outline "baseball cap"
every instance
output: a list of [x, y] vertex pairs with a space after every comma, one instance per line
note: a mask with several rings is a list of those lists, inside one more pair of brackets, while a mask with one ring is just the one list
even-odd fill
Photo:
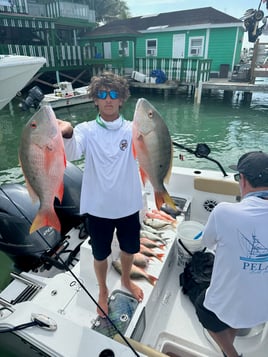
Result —
[[261, 186], [268, 186], [268, 154], [261, 151], [252, 151], [254, 152], [249, 152], [242, 155], [239, 159], [237, 165], [233, 165], [229, 166], [232, 170], [238, 171], [240, 173], [244, 174], [246, 178], [250, 179], [251, 183], [255, 184], [256, 187]]

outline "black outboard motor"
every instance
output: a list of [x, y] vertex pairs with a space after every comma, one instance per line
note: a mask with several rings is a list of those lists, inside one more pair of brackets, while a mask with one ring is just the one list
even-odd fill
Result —
[[55, 230], [49, 227], [44, 227], [37, 231], [30, 234], [29, 231], [33, 220], [39, 208], [39, 203], [33, 204], [26, 187], [19, 184], [6, 184], [0, 187], [0, 250], [6, 253], [14, 262], [16, 267], [23, 270], [28, 270], [37, 267], [40, 263], [41, 256], [45, 253], [53, 249], [61, 240], [61, 234]]
[[64, 181], [64, 196], [61, 204], [55, 204], [55, 209], [60, 219], [62, 226], [61, 234], [51, 227], [44, 227], [30, 234], [29, 230], [39, 208], [39, 202], [33, 203], [26, 187], [20, 184], [5, 184], [0, 187], [0, 250], [7, 254], [14, 262], [16, 267], [21, 270], [27, 271], [31, 269], [35, 269], [44, 263], [50, 257], [54, 255], [54, 252], [59, 251], [65, 235], [67, 231], [83, 221], [79, 215], [80, 196], [82, 177], [82, 172], [79, 168], [69, 162], [65, 170]]
[[63, 198], [61, 204], [56, 197], [54, 204], [55, 210], [60, 220], [61, 224], [61, 233], [64, 235], [69, 232], [71, 228], [79, 226], [82, 222], [82, 218], [79, 213], [80, 207], [80, 197], [82, 181], [82, 170], [75, 165], [67, 161], [67, 165], [64, 174], [64, 193]]

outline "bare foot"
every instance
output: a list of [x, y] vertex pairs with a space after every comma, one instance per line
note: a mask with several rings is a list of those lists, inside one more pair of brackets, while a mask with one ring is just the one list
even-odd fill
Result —
[[129, 281], [128, 283], [122, 282], [122, 284], [125, 288], [129, 290], [132, 295], [140, 302], [142, 301], [144, 297], [143, 290], [137, 285], [130, 280]]
[[108, 314], [108, 290], [106, 290], [104, 291], [99, 293], [99, 298], [98, 303], [102, 309], [106, 314], [106, 315], [105, 315], [98, 306], [97, 311], [97, 312], [100, 317], [105, 318]]

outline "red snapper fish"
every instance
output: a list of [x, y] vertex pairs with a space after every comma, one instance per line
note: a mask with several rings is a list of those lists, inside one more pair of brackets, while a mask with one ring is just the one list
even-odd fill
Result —
[[30, 234], [45, 226], [50, 226], [59, 231], [61, 230], [61, 225], [57, 215], [54, 209], [54, 200], [56, 196], [61, 203], [64, 190], [63, 178], [66, 165], [66, 159], [62, 135], [58, 125], [54, 111], [50, 106], [44, 106], [33, 115], [24, 128], [22, 132], [19, 150], [19, 160], [25, 179], [27, 188], [34, 203], [39, 199], [40, 203], [39, 209], [34, 219], [30, 228]]
[[176, 210], [175, 204], [165, 188], [164, 183], [168, 181], [171, 173], [172, 163], [172, 141], [167, 127], [159, 112], [155, 109], [153, 105], [143, 98], [139, 98], [136, 104], [133, 121], [133, 152], [135, 157], [137, 157], [142, 181], [144, 186], [148, 178], [153, 187], [155, 198], [156, 206], [159, 210], [164, 203]]

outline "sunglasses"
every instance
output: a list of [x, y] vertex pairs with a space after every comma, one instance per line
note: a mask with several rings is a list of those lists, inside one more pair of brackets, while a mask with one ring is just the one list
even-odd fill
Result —
[[98, 90], [97, 97], [98, 99], [102, 99], [102, 100], [106, 99], [108, 94], [109, 94], [109, 95], [112, 100], [118, 99], [119, 97], [119, 95], [118, 91], [113, 90], [109, 91], [101, 90], [99, 92]]
[[236, 173], [238, 174], [234, 174], [234, 180], [238, 182], [239, 182], [240, 178], [240, 173]]

